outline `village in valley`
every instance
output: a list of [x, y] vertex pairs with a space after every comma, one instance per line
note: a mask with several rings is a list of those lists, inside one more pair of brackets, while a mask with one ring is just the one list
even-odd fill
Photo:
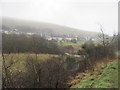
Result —
[[18, 31], [17, 29], [9, 30], [4, 30], [4, 29], [0, 31], [1, 33], [8, 34], [16, 34], [17, 35], [24, 34], [29, 37], [29, 36], [34, 35], [38, 35], [45, 38], [46, 40], [51, 41], [64, 42], [71, 42], [76, 43], [78, 41], [86, 41], [92, 39], [90, 40], [96, 41], [99, 39], [95, 37], [90, 37], [84, 36], [86, 37], [80, 37], [77, 35], [64, 34], [62, 35], [52, 35], [54, 34], [48, 35], [40, 33], [36, 33], [26, 32], [26, 33]]

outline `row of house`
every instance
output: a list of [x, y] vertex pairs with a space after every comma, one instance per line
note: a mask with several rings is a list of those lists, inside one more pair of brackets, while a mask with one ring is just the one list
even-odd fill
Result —
[[50, 41], [53, 40], [58, 41], [62, 42], [61, 41], [65, 42], [66, 41], [76, 40], [77, 42], [78, 38], [76, 37], [59, 37], [61, 36], [57, 37], [53, 36], [54, 37], [48, 36], [45, 38]]
[[[24, 32], [20, 32], [16, 29], [12, 29], [14, 30], [8, 30], [10, 31], [4, 30], [0, 30], [1, 33], [10, 34], [24, 34], [22, 33]], [[28, 35], [33, 35], [34, 33], [27, 32], [27, 33], [23, 33]]]
[[[85, 37], [83, 38], [82, 36], [81, 38], [77, 36], [72, 36], [68, 35], [64, 36], [66, 35], [62, 36], [63, 35], [59, 36], [61, 35], [57, 36], [54, 36], [44, 35], [40, 33], [36, 33], [26, 32], [28, 33], [24, 33], [25, 34], [29, 36], [32, 35], [36, 34], [41, 36], [42, 37], [46, 38], [48, 41], [54, 40], [55, 41], [64, 42], [73, 41], [71, 40], [78, 41], [82, 41], [89, 40], [89, 38]], [[24, 34], [21, 32], [20, 32], [16, 29], [15, 29], [8, 31], [4, 30], [0, 30], [0, 32], [7, 34]], [[96, 41], [96, 39], [94, 38], [91, 40]]]

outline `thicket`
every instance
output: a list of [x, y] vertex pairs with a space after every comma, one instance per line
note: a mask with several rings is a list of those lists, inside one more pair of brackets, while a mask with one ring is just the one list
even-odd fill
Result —
[[115, 54], [116, 50], [113, 44], [106, 45], [105, 48], [102, 44], [98, 44], [96, 45], [91, 41], [87, 41], [89, 42], [86, 42], [78, 52], [79, 55], [84, 55], [88, 58], [92, 60], [98, 60], [106, 58], [111, 58], [115, 57]]
[[57, 42], [49, 41], [48, 41], [42, 37], [38, 35], [34, 35], [30, 36], [23, 34], [18, 35], [14, 34], [2, 34], [2, 49], [3, 53], [43, 53], [54, 54], [58, 54], [62, 53], [62, 52], [59, 47], [56, 43]]
[[3, 66], [4, 67], [3, 70], [3, 88], [63, 88], [68, 87], [67, 84], [66, 84], [69, 79], [69, 71], [66, 67], [65, 59], [64, 59], [60, 57], [53, 57], [43, 61], [35, 57], [28, 56], [28, 58], [27, 56], [25, 62], [24, 66], [25, 64], [25, 69], [24, 71], [16, 72], [11, 71], [11, 69], [16, 63], [11, 60], [14, 63], [8, 66], [5, 62]]

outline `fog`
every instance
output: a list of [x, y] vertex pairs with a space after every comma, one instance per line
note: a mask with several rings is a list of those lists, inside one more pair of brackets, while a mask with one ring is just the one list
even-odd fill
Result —
[[118, 7], [117, 2], [118, 0], [79, 0], [1, 0], [2, 15], [0, 16], [14, 18], [18, 19], [29, 20], [47, 22], [60, 25], [68, 26], [74, 28], [91, 31], [95, 31], [99, 32], [99, 24], [101, 24], [104, 28], [104, 32], [107, 34], [112, 35], [113, 33], [117, 33], [118, 29]]

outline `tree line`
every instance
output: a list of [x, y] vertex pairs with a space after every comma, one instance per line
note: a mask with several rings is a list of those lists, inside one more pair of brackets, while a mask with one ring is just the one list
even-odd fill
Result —
[[38, 53], [36, 54], [43, 53], [54, 54], [58, 54], [62, 53], [59, 47], [56, 42], [51, 41], [47, 41], [46, 39], [38, 35], [34, 35], [28, 36], [24, 34], [18, 34], [20, 35], [14, 34], [2, 34], [2, 45], [3, 53]]

